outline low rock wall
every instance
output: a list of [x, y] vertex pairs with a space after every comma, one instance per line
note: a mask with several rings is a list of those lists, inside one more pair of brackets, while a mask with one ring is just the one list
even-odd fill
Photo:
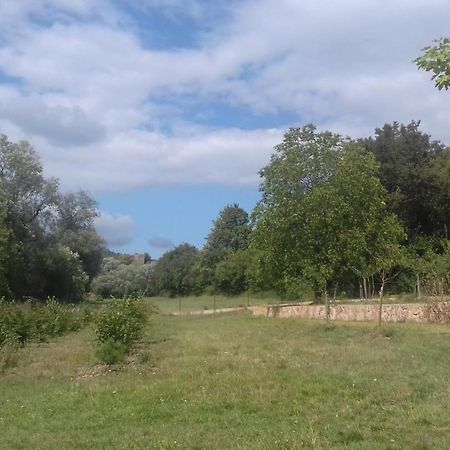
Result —
[[[382, 316], [382, 320], [386, 322], [448, 322], [450, 318], [450, 302], [441, 302], [437, 303], [409, 304], [387, 304], [383, 305]], [[287, 318], [326, 319], [326, 310], [325, 305], [274, 305], [276, 306], [258, 307], [250, 307], [254, 315], [261, 316]], [[379, 305], [375, 304], [341, 304], [330, 306], [330, 319], [344, 321], [378, 321]]]

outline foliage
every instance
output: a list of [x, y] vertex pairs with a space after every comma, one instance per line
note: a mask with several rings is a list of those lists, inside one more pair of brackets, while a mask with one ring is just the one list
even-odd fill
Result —
[[293, 285], [303, 285], [306, 279], [317, 292], [326, 292], [332, 285], [336, 286], [352, 272], [361, 277], [376, 273], [389, 257], [390, 244], [395, 247], [403, 235], [402, 231], [395, 217], [386, 213], [385, 193], [377, 176], [377, 166], [373, 157], [357, 144], [327, 132], [317, 132], [314, 126], [307, 126], [301, 129], [292, 129], [284, 136], [283, 143], [277, 147], [269, 165], [261, 171], [263, 197], [254, 213], [255, 229], [252, 245], [259, 251], [262, 271], [270, 282], [282, 292], [286, 292]]
[[222, 282], [215, 279], [216, 269], [219, 264], [232, 254], [239, 251], [244, 250], [248, 247], [250, 232], [249, 218], [247, 212], [241, 208], [237, 203], [232, 205], [228, 205], [219, 213], [218, 217], [214, 222], [211, 230], [206, 239], [206, 242], [200, 256], [199, 275], [201, 280], [201, 284], [213, 291]]
[[1, 196], [1, 190], [0, 192], [0, 298], [3, 297], [9, 298], [12, 294], [10, 287], [10, 275], [15, 270], [18, 256], [19, 245], [12, 240], [12, 234], [5, 221], [6, 215], [6, 211], [5, 204]]
[[152, 279], [154, 294], [158, 295], [165, 294], [171, 296], [178, 296], [189, 295], [195, 291], [193, 272], [192, 272], [198, 262], [199, 252], [194, 246], [184, 243], [165, 253], [158, 261], [155, 266]]
[[6, 245], [8, 267], [0, 267], [0, 273], [6, 274], [6, 280], [0, 283], [8, 288], [3, 290], [3, 294], [11, 298], [33, 297], [43, 299], [56, 294], [62, 299], [72, 301], [81, 299], [88, 286], [88, 281], [99, 269], [104, 249], [104, 242], [95, 232], [93, 222], [98, 213], [95, 201], [83, 192], [64, 194], [59, 193], [58, 180], [45, 178], [42, 165], [37, 154], [29, 143], [24, 141], [12, 144], [5, 135], [0, 135], [0, 222], [7, 230], [6, 234], [0, 232], [0, 245]]
[[142, 304], [137, 300], [128, 297], [122, 300], [113, 299], [106, 307], [104, 311], [100, 313], [96, 319], [96, 326], [95, 330], [98, 343], [102, 344], [110, 340], [121, 343], [128, 352], [137, 342], [140, 338], [146, 321], [146, 316]]
[[223, 260], [217, 264], [214, 277], [215, 285], [218, 292], [227, 295], [238, 295], [244, 292], [247, 288], [247, 275], [249, 256], [247, 251], [241, 250], [230, 254]]
[[127, 348], [123, 342], [109, 338], [99, 344], [96, 350], [96, 355], [100, 362], [110, 365], [119, 363], [123, 360], [127, 353]]
[[60, 245], [55, 245], [48, 250], [45, 255], [43, 271], [45, 282], [45, 292], [52, 296], [72, 302], [78, 302], [82, 300], [86, 291], [88, 280], [88, 276], [83, 270], [82, 264], [78, 254], [73, 252], [70, 248]]
[[30, 301], [24, 304], [9, 303], [4, 300], [0, 301], [0, 345], [16, 342], [21, 345], [31, 341], [45, 341], [49, 338], [59, 336], [69, 331], [75, 331], [81, 328], [86, 321], [86, 317], [79, 308], [62, 305], [53, 298], [49, 298], [45, 304]]
[[420, 69], [433, 73], [432, 80], [435, 80], [435, 85], [440, 91], [444, 88], [447, 90], [450, 86], [450, 38], [445, 37], [435, 41], [435, 46], [428, 46], [422, 49], [423, 54], [417, 58], [414, 61]]
[[128, 263], [122, 262], [124, 258], [106, 257], [103, 261], [101, 272], [96, 276], [92, 282], [91, 287], [92, 292], [101, 297], [106, 298], [111, 297], [120, 298], [135, 294], [148, 295], [152, 293], [151, 279], [154, 268], [154, 263], [138, 264], [131, 261]]
[[440, 248], [434, 251], [428, 248], [428, 250], [421, 260], [422, 264], [422, 287], [425, 293], [429, 296], [445, 296], [450, 294], [450, 241], [446, 240], [441, 242]]
[[445, 170], [449, 165], [449, 159], [448, 150], [444, 152], [443, 144], [431, 140], [430, 136], [419, 130], [420, 122], [412, 122], [406, 126], [395, 122], [391, 124], [386, 124], [381, 128], [376, 129], [375, 136], [361, 141], [365, 148], [374, 155], [380, 167], [378, 173], [382, 184], [388, 193], [387, 203], [389, 210], [398, 216], [412, 238], [418, 235], [434, 235], [445, 236], [447, 224], [450, 223], [450, 213], [448, 207], [450, 200], [450, 192], [448, 188], [450, 181], [450, 172]]
[[231, 253], [248, 248], [250, 230], [248, 214], [241, 208], [236, 203], [225, 207], [219, 214], [218, 218], [214, 221], [212, 229], [208, 236], [202, 255], [203, 262], [209, 267], [213, 268], [228, 255]]

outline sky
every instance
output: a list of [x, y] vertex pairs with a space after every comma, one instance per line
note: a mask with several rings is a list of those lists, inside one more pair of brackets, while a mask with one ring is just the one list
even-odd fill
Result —
[[63, 191], [86, 190], [98, 201], [100, 215], [96, 221], [96, 230], [105, 238], [110, 249], [121, 252], [147, 252], [154, 258], [184, 241], [201, 248], [217, 214], [228, 204], [237, 203], [250, 213], [258, 200], [259, 170], [268, 163], [274, 147], [289, 128], [310, 124], [356, 138], [371, 135], [386, 122], [421, 120], [421, 129], [446, 144], [450, 144], [450, 93], [436, 90], [429, 74], [418, 70], [413, 61], [432, 40], [449, 35], [450, 7], [449, 0], [15, 0], [0, 0], [0, 131], [12, 141], [25, 139], [31, 142], [43, 161], [46, 176], [58, 177]]

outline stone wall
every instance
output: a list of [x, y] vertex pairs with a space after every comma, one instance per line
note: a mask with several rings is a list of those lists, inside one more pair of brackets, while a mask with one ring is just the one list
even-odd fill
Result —
[[[438, 302], [440, 303], [422, 304], [389, 304], [383, 305], [382, 316], [382, 320], [386, 322], [448, 322], [450, 318], [450, 302]], [[254, 315], [261, 316], [287, 318], [292, 318], [297, 317], [309, 319], [326, 319], [326, 309], [324, 305], [274, 305], [276, 306], [258, 307], [250, 307]], [[376, 304], [344, 304], [330, 306], [330, 320], [353, 321], [378, 321], [379, 306]]]

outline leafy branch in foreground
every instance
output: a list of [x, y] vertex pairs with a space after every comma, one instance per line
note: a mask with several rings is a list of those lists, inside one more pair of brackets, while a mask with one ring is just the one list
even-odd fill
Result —
[[428, 72], [433, 72], [432, 80], [435, 80], [435, 85], [440, 91], [444, 88], [447, 90], [450, 86], [450, 38], [445, 37], [434, 41], [437, 44], [433, 46], [428, 46], [422, 49], [423, 54], [414, 60], [418, 67]]

